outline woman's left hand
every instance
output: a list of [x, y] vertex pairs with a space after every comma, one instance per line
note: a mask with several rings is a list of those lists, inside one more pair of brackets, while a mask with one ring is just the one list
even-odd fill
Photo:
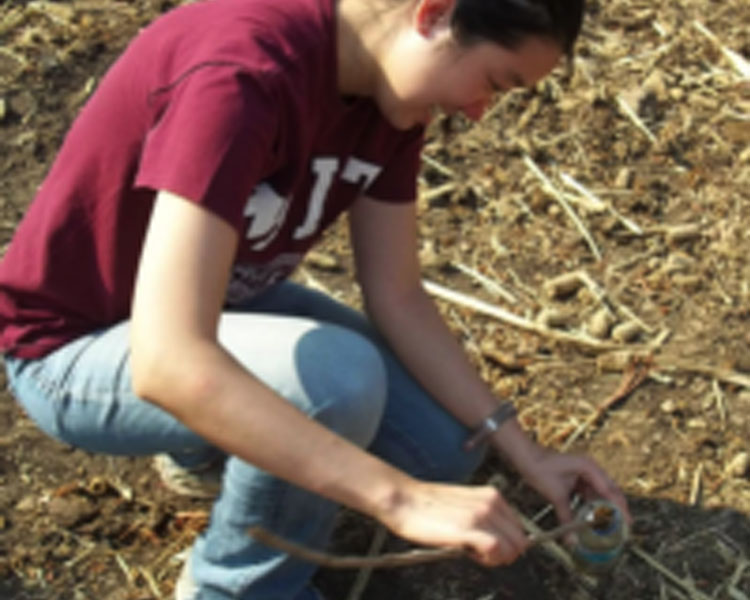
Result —
[[602, 498], [609, 500], [620, 509], [627, 522], [632, 521], [624, 494], [615, 483], [594, 460], [586, 456], [560, 453], [552, 450], [537, 447], [537, 451], [516, 463], [516, 467], [526, 482], [547, 499], [553, 506], [561, 523], [572, 521], [573, 515], [570, 506], [571, 496], [577, 492], [587, 499]]

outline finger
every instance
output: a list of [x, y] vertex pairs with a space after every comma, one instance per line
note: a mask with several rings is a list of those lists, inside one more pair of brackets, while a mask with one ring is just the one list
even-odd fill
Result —
[[[552, 504], [559, 522], [561, 524], [568, 523], [574, 519], [573, 512], [570, 506], [570, 500], [566, 497], [561, 497], [552, 500]], [[563, 536], [564, 542], [568, 545], [573, 545], [575, 542], [575, 535], [572, 533], [568, 533]]]
[[505, 501], [499, 493], [495, 498], [490, 509], [477, 524], [475, 542], [479, 559], [482, 564], [494, 566], [501, 564], [509, 564], [527, 549], [528, 541], [521, 524], [513, 509]]
[[484, 527], [487, 531], [496, 536], [498, 546], [492, 550], [497, 556], [502, 556], [501, 560], [505, 563], [511, 562], [526, 550], [528, 546], [528, 540], [523, 528], [514, 510], [504, 499], [499, 492], [494, 500], [492, 508], [486, 516]]
[[468, 553], [474, 560], [487, 567], [492, 567], [510, 564], [517, 559], [521, 552], [505, 535], [504, 531], [495, 530], [491, 531], [486, 530], [478, 532], [473, 536], [468, 548]]
[[529, 543], [528, 537], [514, 514], [507, 516], [504, 515], [496, 520], [494, 524], [495, 529], [504, 540], [514, 558], [523, 553], [528, 549]]
[[579, 469], [580, 474], [586, 482], [599, 496], [612, 502], [621, 512], [628, 523], [632, 523], [632, 517], [629, 510], [625, 496], [616, 483], [592, 460], [585, 457], [579, 457], [580, 462]]

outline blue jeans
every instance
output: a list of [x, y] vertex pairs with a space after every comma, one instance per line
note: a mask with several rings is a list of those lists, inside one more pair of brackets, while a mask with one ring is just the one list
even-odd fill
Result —
[[[481, 462], [482, 450], [466, 454], [461, 447], [468, 431], [431, 399], [402, 366], [362, 315], [326, 296], [287, 281], [267, 291], [244, 306], [223, 312], [219, 328], [219, 342], [241, 363], [295, 406], [351, 441], [418, 478], [439, 481], [464, 481]], [[217, 458], [222, 453], [162, 409], [134, 395], [131, 388], [128, 321], [74, 340], [40, 360], [5, 359], [12, 392], [41, 429], [54, 438], [89, 451], [123, 455], [144, 455], [167, 452], [184, 467], [197, 466]], [[209, 527], [197, 539], [192, 552], [193, 576], [200, 588], [200, 599], [304, 600], [310, 594], [308, 583], [316, 567], [256, 543], [245, 533], [250, 525], [259, 524], [287, 538], [317, 549], [326, 547], [337, 509], [335, 504], [277, 478], [231, 455], [226, 461], [221, 493], [213, 505]]]

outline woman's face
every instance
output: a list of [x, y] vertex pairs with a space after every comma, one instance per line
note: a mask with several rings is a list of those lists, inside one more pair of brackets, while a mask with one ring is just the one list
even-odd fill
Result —
[[517, 48], [511, 50], [492, 42], [479, 42], [467, 47], [461, 46], [455, 41], [449, 26], [438, 23], [430, 29], [420, 29], [418, 23], [413, 27], [401, 33], [381, 62], [381, 82], [374, 96], [381, 110], [395, 128], [404, 129], [429, 122], [437, 111], [448, 114], [463, 113], [471, 120], [479, 120], [495, 94], [517, 87], [531, 86], [550, 72], [559, 62], [562, 54], [561, 47], [543, 37], [526, 37]]

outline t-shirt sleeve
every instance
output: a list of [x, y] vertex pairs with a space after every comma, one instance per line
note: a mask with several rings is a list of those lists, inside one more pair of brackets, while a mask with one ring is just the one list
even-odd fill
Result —
[[403, 134], [381, 172], [365, 192], [367, 196], [377, 200], [393, 203], [407, 203], [415, 200], [417, 192], [417, 178], [421, 165], [421, 155], [424, 139], [424, 129], [420, 127]]
[[[241, 226], [244, 203], [258, 181], [267, 173], [277, 130], [278, 108], [273, 106], [272, 95], [260, 81], [232, 65], [204, 65], [186, 74], [166, 91], [157, 92], [155, 101], [160, 104], [160, 113], [146, 136], [135, 181], [136, 186], [169, 191], [202, 205], [227, 221], [238, 230]], [[168, 94], [166, 101], [159, 98], [159, 94]]]

